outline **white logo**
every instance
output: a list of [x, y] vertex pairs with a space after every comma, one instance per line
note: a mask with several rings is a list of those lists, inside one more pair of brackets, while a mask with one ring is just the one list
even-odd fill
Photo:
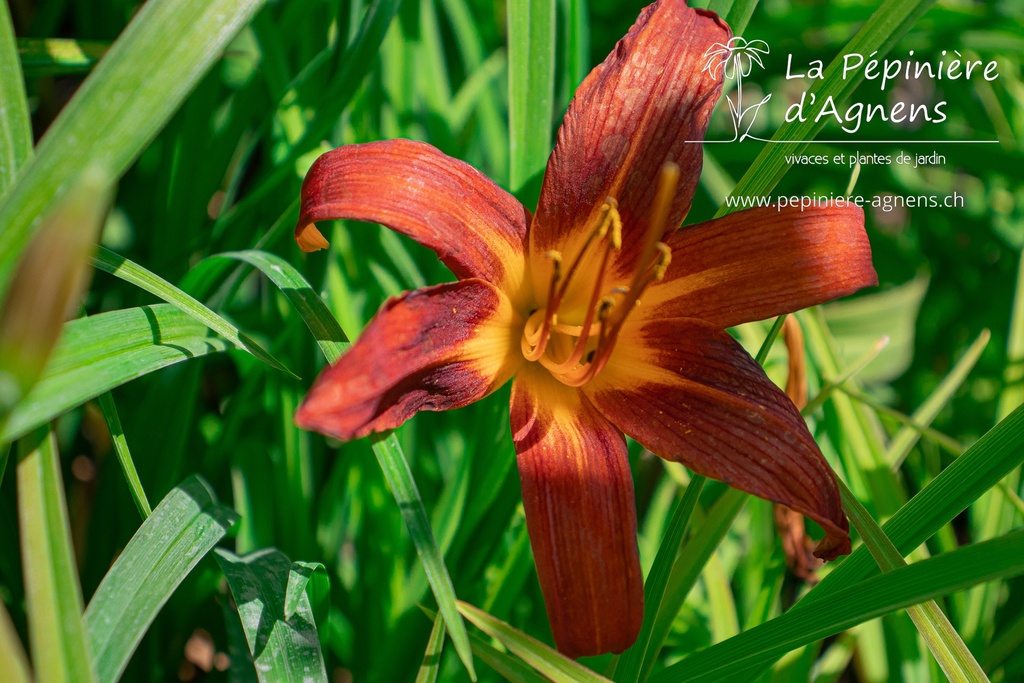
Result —
[[743, 79], [750, 75], [755, 63], [763, 69], [764, 65], [760, 55], [767, 55], [770, 51], [768, 44], [762, 40], [749, 41], [736, 35], [725, 44], [715, 42], [704, 54], [705, 65], [702, 71], [707, 71], [716, 81], [722, 75], [723, 79], [736, 78], [736, 98], [735, 103], [730, 95], [726, 95], [734, 128], [734, 137], [726, 142], [740, 141], [750, 137], [749, 132], [761, 107], [771, 99], [771, 94], [764, 97], [760, 102], [744, 107], [742, 99], [743, 95]]

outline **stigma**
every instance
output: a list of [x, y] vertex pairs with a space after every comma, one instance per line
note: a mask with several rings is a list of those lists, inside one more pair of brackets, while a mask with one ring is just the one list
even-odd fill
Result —
[[[668, 162], [662, 168], [650, 221], [629, 283], [612, 282], [610, 275], [615, 255], [622, 247], [622, 223], [616, 200], [608, 197], [595, 213], [582, 246], [567, 267], [563, 262], [563, 255], [557, 251], [548, 251], [545, 255], [551, 265], [551, 273], [543, 306], [532, 311], [525, 325], [521, 339], [521, 349], [526, 360], [541, 363], [558, 381], [577, 388], [591, 381], [606, 365], [625, 321], [651, 285], [663, 279], [671, 260], [671, 249], [661, 240], [664, 235], [673, 197], [678, 186], [679, 170], [678, 165]], [[559, 312], [568, 300], [577, 301], [588, 286], [589, 290], [582, 316], [576, 305], [573, 318]], [[597, 265], [596, 272], [583, 273], [582, 263], [592, 264], [595, 257]]]

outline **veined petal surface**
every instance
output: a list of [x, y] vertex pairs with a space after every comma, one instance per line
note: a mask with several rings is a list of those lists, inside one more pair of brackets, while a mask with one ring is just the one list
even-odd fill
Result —
[[554, 151], [548, 162], [536, 216], [530, 233], [531, 255], [538, 256], [551, 249], [561, 249], [568, 257], [607, 197], [616, 198], [623, 223], [623, 247], [615, 267], [629, 275], [650, 221], [661, 167], [668, 160], [679, 166], [681, 180], [670, 210], [666, 229], [677, 228], [689, 209], [702, 167], [702, 140], [723, 83], [702, 70], [705, 51], [716, 42], [725, 43], [730, 39], [730, 29], [712, 13], [687, 7], [683, 0], [661, 0], [644, 9], [631, 29], [602, 64], [596, 67], [581, 84], [562, 124]]
[[470, 165], [446, 155], [427, 143], [398, 139], [339, 147], [319, 157], [307, 174], [303, 184], [300, 217], [295, 233], [298, 243], [309, 252], [328, 245], [313, 224], [318, 220], [351, 219], [382, 224], [432, 249], [459, 279], [481, 277], [507, 292], [518, 291], [524, 272], [524, 248], [529, 212], [512, 196]]
[[583, 391], [611, 423], [659, 456], [685, 465], [694, 471], [771, 501], [785, 504], [817, 522], [827, 534], [814, 552], [825, 560], [850, 552], [849, 529], [833, 474], [792, 401], [768, 379], [763, 370], [727, 332], [697, 319], [672, 319], [630, 324], [625, 329], [607, 366]]
[[602, 417], [580, 392], [556, 381], [545, 370], [529, 365], [514, 380], [511, 399], [511, 423], [523, 493], [527, 524], [545, 604], [558, 650], [571, 657], [623, 651], [635, 642], [643, 615], [643, 582], [636, 541], [636, 516], [633, 487], [624, 438], [619, 430]]
[[879, 282], [871, 261], [871, 249], [864, 227], [863, 209], [854, 206], [821, 208], [801, 212], [798, 207], [763, 207], [736, 212], [710, 221], [681, 228], [666, 240], [673, 258], [663, 281], [650, 289], [634, 314], [649, 318], [696, 317], [722, 328], [792, 312], [846, 295]]
[[518, 342], [522, 324], [504, 293], [483, 280], [471, 279], [409, 292], [386, 302], [354, 345], [334, 365], [323, 372], [296, 413], [296, 425], [346, 441], [399, 426], [419, 410], [441, 411], [464, 406], [480, 399], [506, 382], [522, 360]]

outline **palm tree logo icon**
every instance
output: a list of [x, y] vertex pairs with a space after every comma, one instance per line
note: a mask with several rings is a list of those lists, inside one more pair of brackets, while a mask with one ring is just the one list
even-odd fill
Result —
[[[757, 103], [745, 108], [742, 102], [744, 77], [749, 76], [755, 63], [760, 67], [765, 68], [760, 56], [769, 54], [770, 50], [768, 44], [762, 40], [749, 41], [736, 35], [725, 44], [716, 42], [704, 53], [705, 65], [702, 71], [706, 71], [716, 80], [721, 76], [725, 79], [736, 78], [736, 101], [727, 95], [734, 131], [734, 139], [723, 142], [741, 141], [748, 137], [753, 137], [748, 134], [760, 108], [771, 98], [770, 93]], [[744, 127], [744, 121], [748, 119]]]

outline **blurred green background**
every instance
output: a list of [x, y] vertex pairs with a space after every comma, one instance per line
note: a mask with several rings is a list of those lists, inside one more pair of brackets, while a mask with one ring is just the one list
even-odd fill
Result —
[[[279, 254], [302, 270], [353, 340], [387, 296], [452, 278], [429, 251], [376, 225], [333, 225], [332, 250], [304, 256], [291, 241], [302, 175], [319, 153], [342, 144], [398, 137], [421, 138], [509, 186], [507, 19], [505, 3], [465, 0], [356, 1], [267, 2], [122, 179], [101, 243], [196, 296], [234, 321], [303, 378], [291, 379], [237, 350], [183, 363], [127, 384], [113, 393], [143, 487], [154, 503], [192, 472], [200, 472], [242, 517], [232, 532], [236, 553], [276, 546], [292, 559], [325, 563], [331, 582], [331, 605], [317, 631], [333, 681], [402, 681], [414, 679], [432, 622], [415, 606], [433, 599], [396, 505], [366, 441], [341, 445], [295, 429], [290, 416], [323, 363], [301, 319], [278, 289], [243, 267], [203, 260], [215, 253], [256, 247]], [[884, 93], [865, 83], [853, 98], [882, 103], [895, 92], [924, 101], [948, 100], [946, 124], [904, 129], [873, 121], [857, 132], [864, 139], [998, 139], [999, 145], [919, 145], [907, 151], [939, 151], [947, 163], [933, 168], [863, 166], [855, 194], [964, 195], [965, 207], [866, 212], [880, 288], [825, 308], [846, 364], [887, 335], [889, 346], [857, 375], [864, 392], [891, 409], [909, 415], [925, 401], [985, 328], [992, 334], [976, 366], [930, 426], [957, 444], [967, 447], [1021, 401], [1021, 358], [1011, 347], [1011, 313], [1024, 302], [1016, 291], [1024, 242], [1024, 2], [950, 0], [931, 7], [892, 51], [924, 61], [954, 50], [999, 62], [998, 80], [943, 83], [918, 91], [905, 82]], [[422, 414], [398, 431], [460, 598], [551, 642], [525, 533], [507, 417], [507, 387], [482, 403], [448, 414]], [[663, 658], [666, 664], [776, 613], [803, 589], [785, 570], [766, 503], [751, 501], [675, 621]], [[138, 3], [119, 0], [10, 0], [36, 138], [44, 133], [101, 54], [134, 15]], [[93, 402], [60, 418], [58, 426], [75, 550], [86, 600], [140, 523], [99, 410]], [[220, 568], [209, 556], [175, 593], [150, 630], [125, 674], [125, 680], [247, 680], [223, 658], [199, 657], [185, 645], [228, 654], [233, 616]], [[773, 98], [752, 132], [769, 138], [785, 114], [785, 54], [799, 64], [835, 56], [880, 4], [874, 0], [811, 1], [763, 0], [742, 35], [769, 43], [771, 53], [748, 81]], [[820, 647], [803, 648], [768, 675], [768, 680], [932, 681], [937, 670], [903, 613], [827, 643], [834, 660], [817, 659]], [[628, 30], [644, 2], [565, 0], [557, 2], [553, 134], [578, 82]], [[1024, 629], [1020, 579], [952, 604], [952, 620], [994, 680], [1024, 680]], [[679, 481], [685, 477], [632, 445], [645, 570], [654, 558]], [[687, 223], [709, 219], [764, 145], [751, 140], [706, 148], [706, 172]], [[0, 592], [23, 639], [26, 631], [12, 457], [0, 490]], [[97, 271], [84, 304], [89, 314], [154, 303], [151, 294]], [[842, 193], [850, 180], [849, 168], [795, 166], [774, 194]], [[954, 457], [927, 437], [906, 458], [899, 484], [912, 495]], [[831, 403], [812, 420], [827, 455], [842, 452], [840, 419]], [[982, 514], [960, 516], [933, 552], [988, 534]], [[814, 145], [809, 153], [898, 153], [905, 144]], [[443, 654], [441, 680], [469, 680], [450, 647]], [[871, 411], [882, 442], [903, 425], [897, 416]], [[731, 135], [723, 100], [708, 136], [717, 140]], [[705, 515], [725, 487], [709, 482], [696, 512]], [[812, 395], [830, 373], [811, 349]], [[768, 325], [752, 325], [739, 336], [756, 350]], [[881, 519], [892, 513], [892, 501], [861, 500]], [[764, 613], [755, 607], [762, 584], [777, 589]], [[784, 356], [770, 356], [769, 374], [784, 379]], [[528, 185], [519, 194], [530, 206], [537, 187]], [[483, 680], [499, 680], [490, 668], [477, 666]], [[1011, 510], [1003, 531], [1021, 523]], [[841, 135], [830, 125], [819, 137]]]

